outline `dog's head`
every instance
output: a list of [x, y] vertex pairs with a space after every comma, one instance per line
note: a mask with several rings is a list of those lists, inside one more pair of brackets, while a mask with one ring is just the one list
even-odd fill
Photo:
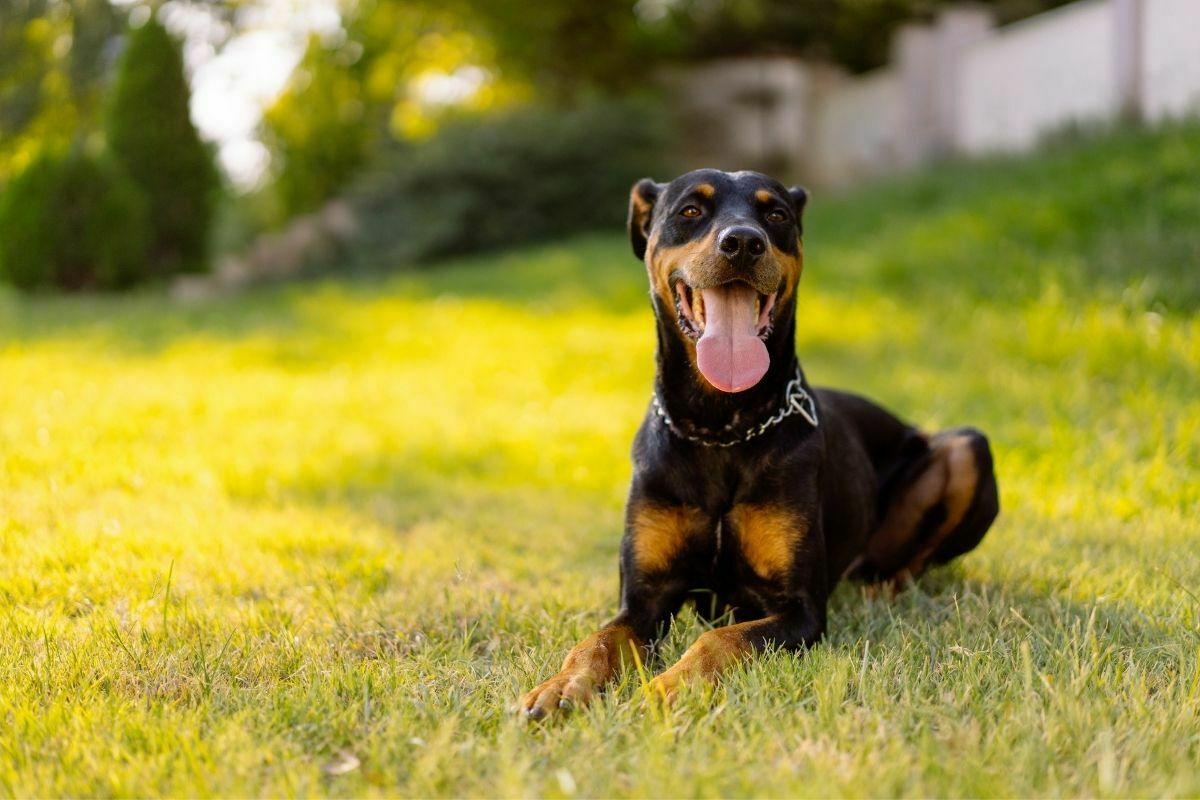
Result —
[[636, 183], [631, 192], [628, 226], [634, 252], [647, 266], [656, 313], [675, 330], [686, 346], [696, 368], [709, 384], [724, 392], [741, 392], [757, 384], [769, 367], [770, 357], [767, 346], [777, 315], [790, 309], [803, 265], [799, 222], [808, 194], [800, 187], [787, 189], [773, 179], [756, 172], [729, 173], [706, 169], [687, 173], [666, 184], [645, 179]]

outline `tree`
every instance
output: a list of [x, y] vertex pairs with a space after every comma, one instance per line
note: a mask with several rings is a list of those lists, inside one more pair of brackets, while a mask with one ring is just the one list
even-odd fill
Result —
[[365, 157], [372, 130], [366, 119], [367, 109], [362, 81], [342, 51], [324, 46], [318, 37], [312, 36], [302, 60], [286, 89], [264, 115], [264, 133], [275, 159], [275, 188], [282, 212], [288, 217], [312, 210], [338, 191], [360, 165]]
[[189, 90], [178, 45], [154, 17], [132, 32], [118, 68], [108, 115], [107, 138], [110, 150], [145, 193], [150, 203], [150, 260], [154, 272], [160, 275], [202, 271], [207, 268], [208, 238], [219, 181], [211, 153], [201, 139], [189, 116]]
[[145, 198], [116, 162], [102, 154], [93, 154], [78, 146], [65, 151], [47, 148], [0, 192], [0, 279], [24, 289], [49, 288], [79, 289], [96, 288], [124, 288], [144, 277], [147, 236]]
[[73, 0], [69, 3], [53, 0], [2, 0], [0, 16], [0, 183], [23, 168], [44, 149], [64, 148], [95, 130], [99, 123], [101, 90], [108, 77], [112, 48], [123, 28], [124, 13], [105, 0]]
[[570, 104], [584, 94], [597, 90], [604, 93], [623, 94], [645, 85], [653, 37], [639, 21], [634, 0], [606, 0], [602, 2], [580, 2], [576, 0], [542, 0], [533, 12], [527, 0], [442, 0], [441, 7], [455, 10], [479, 35], [491, 42], [498, 67], [511, 76], [529, 81], [545, 99], [560, 104]]
[[263, 139], [271, 150], [274, 181], [272, 188], [284, 217], [310, 211], [339, 192], [381, 145], [393, 139], [430, 132], [434, 124], [408, 93], [413, 78], [425, 70], [450, 71], [465, 64], [487, 63], [490, 54], [479, 50], [479, 41], [463, 28], [460, 18], [423, 0], [358, 0], [344, 16], [344, 36], [325, 39], [312, 35], [305, 53], [285, 89], [263, 116]]

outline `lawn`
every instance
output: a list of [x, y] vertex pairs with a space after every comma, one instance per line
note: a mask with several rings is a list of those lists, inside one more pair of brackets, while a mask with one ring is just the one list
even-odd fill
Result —
[[[594, 706], [558, 724], [524, 727], [506, 713], [511, 701], [556, 669], [567, 647], [613, 612], [629, 440], [648, 402], [654, 339], [643, 274], [620, 231], [383, 277], [334, 278], [181, 307], [158, 296], [0, 299], [0, 795], [285, 795], [669, 796], [686, 795], [1200, 795], [1200, 129], [1182, 126], [1150, 136], [1128, 133], [1030, 158], [947, 168], [812, 202], [806, 226], [807, 270], [801, 286], [798, 348], [812, 380], [863, 391], [929, 428], [970, 422], [991, 436], [1004, 510], [981, 548], [889, 601], [843, 585], [833, 597], [828, 640], [804, 656], [776, 652], [734, 671], [716, 689], [688, 691], [666, 715], [643, 708], [635, 675]], [[685, 610], [662, 653], [671, 660], [703, 629]]]

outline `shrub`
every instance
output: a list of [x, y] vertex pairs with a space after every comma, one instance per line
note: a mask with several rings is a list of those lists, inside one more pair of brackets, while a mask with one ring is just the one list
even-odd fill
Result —
[[447, 124], [430, 140], [400, 148], [369, 170], [352, 191], [367, 253], [374, 259], [410, 261], [504, 246], [623, 223], [629, 190], [636, 179], [663, 171], [665, 120], [647, 103], [595, 102], [565, 111], [525, 106], [499, 115], [461, 119]]
[[8, 184], [0, 198], [0, 278], [22, 289], [58, 287], [68, 289], [99, 288], [122, 288], [145, 276], [148, 240], [146, 200], [138, 188], [112, 158], [91, 155], [78, 148], [64, 153], [44, 153]]
[[191, 121], [188, 108], [189, 93], [178, 45], [154, 17], [131, 33], [116, 76], [107, 122], [107, 139], [112, 152], [146, 194], [150, 203], [151, 265], [158, 275], [203, 271], [207, 266], [209, 228], [219, 181], [211, 155]]

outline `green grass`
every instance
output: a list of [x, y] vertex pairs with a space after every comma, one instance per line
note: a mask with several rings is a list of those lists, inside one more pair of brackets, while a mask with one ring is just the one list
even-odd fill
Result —
[[[1130, 134], [1032, 159], [950, 168], [811, 204], [798, 347], [814, 381], [860, 389], [929, 428], [971, 422], [990, 433], [1002, 489], [1003, 514], [980, 548], [889, 603], [843, 585], [832, 599], [829, 640], [806, 655], [771, 654], [734, 672], [716, 689], [689, 691], [665, 717], [641, 709], [634, 677], [565, 723], [525, 729], [505, 713], [518, 694], [554, 671], [568, 646], [612, 613], [629, 440], [648, 400], [653, 337], [643, 275], [618, 232], [388, 279], [330, 280], [181, 308], [155, 297], [0, 300], [0, 795], [457, 795], [502, 796], [851, 795], [1200, 795], [1200, 278], [1200, 130], [1183, 127], [1150, 136]], [[685, 611], [664, 650], [674, 658], [703, 628]]]

